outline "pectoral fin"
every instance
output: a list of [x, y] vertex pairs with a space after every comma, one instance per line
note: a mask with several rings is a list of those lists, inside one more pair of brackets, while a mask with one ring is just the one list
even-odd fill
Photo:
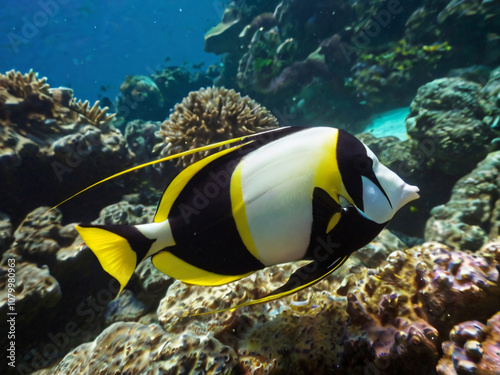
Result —
[[332, 273], [342, 265], [348, 258], [348, 256], [338, 258], [332, 262], [325, 263], [318, 261], [313, 261], [295, 271], [284, 285], [262, 298], [245, 302], [235, 306], [219, 310], [193, 314], [192, 316], [204, 315], [234, 310], [243, 307], [271, 301], [293, 294], [301, 290], [311, 286], [320, 281]]

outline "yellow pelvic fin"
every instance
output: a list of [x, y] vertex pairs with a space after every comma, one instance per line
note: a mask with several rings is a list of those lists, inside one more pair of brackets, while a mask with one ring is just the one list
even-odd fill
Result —
[[212, 286], [223, 285], [250, 275], [254, 272], [240, 275], [222, 275], [201, 269], [188, 263], [169, 252], [165, 251], [157, 254], [152, 257], [152, 263], [156, 268], [167, 275], [186, 283], [195, 285]]
[[98, 259], [102, 267], [106, 272], [119, 281], [120, 285], [120, 294], [130, 279], [137, 265], [137, 254], [132, 249], [128, 241], [123, 237], [101, 228], [91, 227], [84, 227], [77, 225], [75, 227], [82, 238]]
[[336, 226], [339, 221], [341, 217], [341, 213], [339, 212], [338, 212], [333, 215], [328, 224], [327, 227], [326, 233], [328, 233]]
[[295, 288], [278, 293], [274, 294], [274, 292], [262, 298], [245, 302], [241, 304], [231, 307], [219, 310], [211, 311], [200, 313], [191, 314], [190, 316], [197, 316], [202, 315], [213, 314], [228, 311], [232, 311], [242, 307], [248, 306], [271, 301], [288, 296], [313, 285], [320, 281], [329, 275], [345, 263], [349, 256], [345, 256], [342, 258], [340, 258], [335, 266], [327, 272], [318, 278], [310, 282], [301, 285]]

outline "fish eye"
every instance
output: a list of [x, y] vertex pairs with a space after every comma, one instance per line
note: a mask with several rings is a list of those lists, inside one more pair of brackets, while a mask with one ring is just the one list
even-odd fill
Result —
[[367, 174], [371, 172], [372, 171], [373, 161], [370, 157], [366, 156], [360, 156], [354, 160], [354, 166], [355, 170], [361, 174]]

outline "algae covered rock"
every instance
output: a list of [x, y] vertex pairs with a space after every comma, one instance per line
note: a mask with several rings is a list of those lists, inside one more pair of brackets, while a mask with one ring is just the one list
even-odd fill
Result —
[[135, 119], [140, 118], [144, 120], [155, 120], [164, 116], [163, 99], [163, 95], [158, 87], [151, 77], [140, 75], [136, 76], [126, 76], [125, 80], [120, 87], [120, 93], [117, 104], [118, 111], [118, 115], [126, 118]]
[[169, 114], [173, 106], [192, 90], [196, 90], [203, 86], [212, 85], [212, 81], [207, 74], [200, 72], [192, 72], [184, 67], [171, 66], [163, 69], [154, 69], [150, 67], [147, 68], [149, 75], [126, 76], [125, 80], [120, 87], [120, 93], [117, 98], [116, 108], [117, 106], [118, 116], [121, 120], [130, 121], [138, 119], [148, 121], [163, 121]]
[[412, 104], [410, 113], [406, 120], [408, 134], [416, 140], [429, 140], [433, 145], [433, 158], [436, 162], [436, 168], [447, 175], [463, 175], [463, 171], [471, 170], [476, 164], [486, 156], [492, 135], [490, 126], [482, 121], [486, 113], [479, 100], [481, 85], [476, 83], [458, 78], [443, 78], [431, 82], [420, 87]]
[[450, 200], [445, 204], [434, 207], [431, 212], [431, 218], [427, 221], [425, 233], [426, 240], [432, 239], [455, 247], [472, 250], [478, 250], [489, 238], [493, 239], [498, 237], [499, 220], [498, 207], [499, 203], [498, 199], [500, 160], [500, 152], [496, 151], [490, 154], [470, 173], [459, 180], [454, 186]]
[[67, 355], [58, 365], [55, 369], [54, 374], [66, 374], [99, 373], [125, 373], [137, 374], [141, 373], [156, 374], [174, 374], [178, 373], [187, 374], [230, 374], [236, 363], [236, 355], [233, 350], [219, 342], [213, 337], [188, 334], [174, 336], [165, 332], [157, 325], [152, 324], [148, 326], [138, 323], [128, 323], [120, 322], [112, 325], [105, 330], [92, 342], [80, 345]]

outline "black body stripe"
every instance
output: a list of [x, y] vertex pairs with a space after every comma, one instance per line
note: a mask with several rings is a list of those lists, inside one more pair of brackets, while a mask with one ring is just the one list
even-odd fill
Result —
[[232, 213], [230, 190], [230, 179], [237, 165], [243, 156], [255, 148], [245, 146], [238, 150], [222, 156], [209, 163], [189, 181], [172, 206], [168, 218], [176, 244], [173, 248], [168, 248], [174, 255], [199, 268], [222, 275], [238, 275], [264, 268], [263, 264], [248, 251], [240, 237]]
[[306, 259], [313, 259], [315, 247], [317, 246], [319, 240], [325, 236], [329, 221], [335, 213], [341, 212], [341, 208], [327, 192], [321, 188], [315, 186], [313, 193], [313, 198], [312, 202], [313, 208], [313, 219], [309, 246], [306, 252]]
[[[235, 151], [242, 156], [247, 154], [265, 145], [282, 138], [295, 133], [310, 128], [306, 127], [283, 127], [259, 133], [254, 134], [247, 137], [244, 141], [235, 143], [234, 146], [251, 141], [251, 143], [240, 148]], [[163, 192], [162, 197], [168, 189], [170, 185], [175, 179], [173, 179], [168, 183]], [[158, 213], [158, 206], [154, 216]], [[233, 153], [230, 154], [234, 157]]]
[[80, 226], [83, 227], [100, 228], [116, 234], [126, 239], [130, 245], [133, 251], [137, 252], [137, 263], [140, 263], [144, 258], [154, 242], [157, 241], [148, 238], [141, 233], [135, 226], [131, 225], [85, 225], [81, 224]]
[[343, 130], [339, 129], [337, 144], [337, 158], [340, 175], [342, 176], [342, 180], [349, 194], [359, 209], [363, 211], [363, 194], [362, 190], [363, 186], [360, 173], [354, 168], [354, 161], [358, 158], [367, 156], [366, 150], [362, 143], [355, 137]]
[[372, 221], [361, 215], [353, 205], [346, 208], [342, 208], [341, 217], [336, 226], [328, 233], [323, 232], [323, 234], [319, 235], [315, 238], [311, 237], [311, 242], [307, 253], [308, 259], [320, 260], [323, 263], [327, 263], [340, 257], [348, 255], [371, 242], [385, 227], [388, 223], [379, 224]]
[[361, 171], [357, 168], [356, 163], [365, 158], [371, 160], [368, 156], [365, 147], [362, 142], [352, 135], [343, 130], [339, 129], [337, 145], [337, 157], [339, 170], [345, 187], [359, 209], [362, 211], [364, 210], [363, 195], [363, 185], [361, 176], [365, 176], [378, 187], [387, 199], [392, 209], [392, 203], [374, 173], [373, 169], [365, 170]]

